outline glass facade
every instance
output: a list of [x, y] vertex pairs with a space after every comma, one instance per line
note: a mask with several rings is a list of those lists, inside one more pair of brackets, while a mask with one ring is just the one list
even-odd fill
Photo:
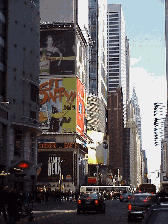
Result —
[[98, 95], [98, 52], [98, 19], [97, 21], [98, 13], [98, 1], [96, 0], [89, 0], [89, 25], [91, 36], [94, 42], [93, 46], [92, 46], [90, 54], [91, 54], [90, 58], [89, 75], [89, 81], [90, 79], [89, 86], [89, 92], [93, 94]]

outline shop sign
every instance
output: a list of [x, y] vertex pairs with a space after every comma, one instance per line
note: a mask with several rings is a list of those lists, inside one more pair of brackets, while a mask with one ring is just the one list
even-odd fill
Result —
[[97, 177], [88, 177], [88, 183], [93, 183], [91, 184], [96, 183], [97, 183]]
[[72, 179], [71, 175], [66, 175], [66, 180], [72, 180]]
[[79, 143], [72, 143], [74, 142], [66, 143], [58, 143], [52, 142], [54, 143], [50, 142], [45, 142], [43, 143], [38, 143], [38, 149], [53, 149], [68, 148], [77, 148], [79, 147]]

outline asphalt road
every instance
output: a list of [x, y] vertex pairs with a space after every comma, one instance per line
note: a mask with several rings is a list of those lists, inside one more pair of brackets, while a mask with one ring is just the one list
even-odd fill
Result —
[[[65, 201], [61, 202], [57, 202], [53, 201], [45, 203], [40, 204], [35, 204], [34, 207], [34, 214], [35, 218], [33, 222], [31, 221], [27, 221], [27, 218], [22, 219], [19, 223], [31, 223], [35, 224], [44, 223], [51, 224], [49, 223], [60, 224], [92, 224], [96, 223], [111, 224], [128, 224], [127, 219], [127, 203], [125, 202], [121, 202], [118, 200], [111, 200], [105, 202], [106, 204], [106, 211], [105, 213], [97, 214], [94, 212], [89, 212], [85, 213], [77, 214], [77, 209], [76, 211], [77, 206], [76, 202], [69, 202]], [[136, 221], [131, 222], [132, 224], [137, 223], [135, 224], [142, 223], [138, 220], [134, 220]]]

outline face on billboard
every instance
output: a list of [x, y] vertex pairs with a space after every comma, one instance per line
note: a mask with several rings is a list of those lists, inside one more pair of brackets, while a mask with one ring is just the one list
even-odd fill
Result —
[[40, 75], [57, 75], [74, 74], [75, 72], [75, 30], [49, 30], [45, 31], [41, 31], [40, 34]]
[[76, 130], [76, 88], [77, 90], [76, 83], [76, 78], [66, 78], [62, 79], [60, 78], [58, 79], [40, 79], [39, 90], [40, 108], [39, 117], [39, 121], [41, 125], [43, 130], [49, 132], [75, 132]]

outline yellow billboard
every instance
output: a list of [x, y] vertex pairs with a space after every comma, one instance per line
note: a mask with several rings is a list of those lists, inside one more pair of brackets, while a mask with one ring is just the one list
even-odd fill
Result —
[[76, 78], [40, 78], [39, 91], [40, 110], [39, 115], [39, 121], [42, 127], [43, 132], [44, 131], [51, 132], [75, 132], [76, 130], [76, 98], [77, 86], [77, 82]]

